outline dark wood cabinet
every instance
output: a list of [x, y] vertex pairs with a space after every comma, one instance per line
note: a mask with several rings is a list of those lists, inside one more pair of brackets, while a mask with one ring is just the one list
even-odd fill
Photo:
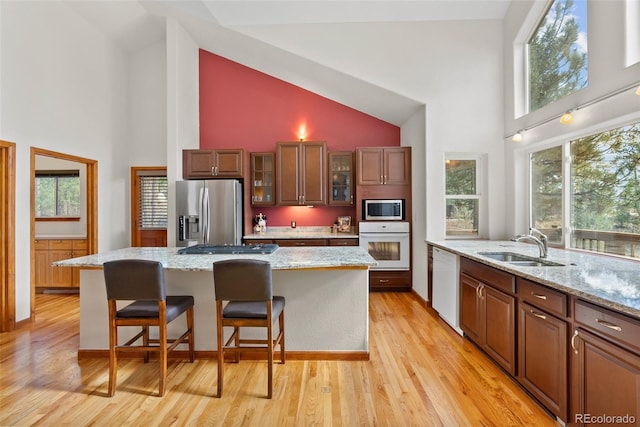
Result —
[[482, 333], [482, 309], [479, 291], [482, 285], [479, 281], [470, 277], [465, 274], [460, 274], [460, 326], [464, 333], [468, 338], [476, 343], [480, 344]]
[[[637, 423], [640, 418], [640, 346], [640, 321], [577, 299], [575, 303], [575, 318], [576, 326], [571, 341], [572, 367], [571, 382], [573, 415], [570, 420], [571, 425], [587, 425], [596, 422], [600, 425], [616, 425]], [[609, 420], [595, 420], [585, 417], [610, 416]], [[626, 416], [626, 421], [615, 419]], [[633, 421], [628, 420], [633, 416]]]
[[518, 381], [548, 409], [561, 419], [566, 421], [568, 408], [567, 367], [567, 349], [568, 345], [567, 336], [567, 323], [538, 308], [521, 301], [519, 305], [519, 331], [518, 335], [519, 349]]
[[244, 150], [240, 149], [226, 149], [204, 150], [195, 149], [193, 150], [183, 150], [183, 179], [229, 178], [243, 178], [244, 171], [243, 166]]
[[326, 205], [327, 161], [326, 142], [282, 142], [277, 144], [276, 161], [277, 205]]
[[608, 341], [586, 331], [578, 329], [577, 334], [572, 342], [575, 349], [572, 379], [575, 384], [573, 397], [575, 404], [574, 414], [569, 425], [586, 425], [593, 424], [594, 420], [585, 417], [592, 417], [605, 416], [614, 417], [618, 416], [627, 418], [626, 423], [609, 421], [602, 422], [594, 421], [599, 425], [620, 425], [625, 424], [634, 425], [627, 420], [632, 416], [636, 422], [640, 419], [640, 356], [617, 346]]
[[370, 270], [369, 275], [369, 287], [370, 291], [411, 291], [411, 271], [408, 270], [404, 271], [392, 271]]
[[411, 163], [410, 148], [406, 147], [368, 147], [356, 149], [357, 161], [357, 168], [358, 185], [408, 185], [411, 181]]
[[349, 151], [345, 152], [328, 152], [329, 163], [328, 184], [328, 204], [336, 206], [350, 206], [354, 204], [353, 159], [353, 152]]
[[275, 239], [275, 241], [279, 246], [288, 247], [314, 246], [327, 246], [327, 239]]
[[359, 242], [360, 241], [356, 238], [331, 238], [333, 239], [328, 239], [328, 242], [329, 246], [358, 246]]
[[270, 152], [268, 153], [251, 153], [250, 183], [251, 187], [251, 202], [252, 206], [274, 206], [276, 202], [275, 191], [275, 153]]
[[[515, 341], [516, 301], [514, 296], [495, 288], [504, 286], [504, 275], [496, 274], [496, 287], [494, 287], [492, 281], [481, 281], [467, 274], [474, 271], [481, 272], [480, 276], [490, 277], [494, 274], [493, 269], [474, 262], [463, 259], [461, 263], [460, 287], [461, 297], [461, 328], [466, 335], [488, 354], [491, 358], [508, 372], [515, 376], [516, 372]], [[468, 270], [464, 268], [465, 264], [473, 267]], [[515, 285], [511, 284], [511, 289], [515, 289]], [[511, 277], [512, 283], [515, 279]]]

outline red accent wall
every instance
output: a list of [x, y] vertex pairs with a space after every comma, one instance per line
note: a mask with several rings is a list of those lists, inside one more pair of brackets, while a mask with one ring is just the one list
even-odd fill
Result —
[[[363, 146], [400, 146], [400, 128], [396, 126], [299, 87], [201, 49], [199, 54], [200, 114], [200, 149], [242, 147], [248, 152], [275, 151], [277, 141], [298, 141], [301, 128], [305, 130], [304, 140], [326, 141], [328, 151], [351, 150]], [[291, 220], [296, 220], [298, 226], [331, 225], [339, 215], [355, 215], [355, 208], [327, 207], [314, 208], [292, 207], [260, 208], [267, 216], [269, 226], [289, 225]]]

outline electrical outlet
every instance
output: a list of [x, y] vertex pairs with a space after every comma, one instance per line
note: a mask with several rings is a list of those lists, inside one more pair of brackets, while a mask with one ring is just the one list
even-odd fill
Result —
[[297, 221], [293, 220], [291, 222], [291, 228], [296, 228], [296, 222]]

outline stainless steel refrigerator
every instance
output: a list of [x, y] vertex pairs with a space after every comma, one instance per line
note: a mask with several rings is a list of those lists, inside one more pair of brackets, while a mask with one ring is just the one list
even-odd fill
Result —
[[199, 244], [222, 245], [240, 245], [242, 241], [243, 227], [243, 195], [242, 184], [237, 180], [190, 180], [190, 181], [176, 181], [176, 198], [177, 232], [176, 245], [181, 247]]

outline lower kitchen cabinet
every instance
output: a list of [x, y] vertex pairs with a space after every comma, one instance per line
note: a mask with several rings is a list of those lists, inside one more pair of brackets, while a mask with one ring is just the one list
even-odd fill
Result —
[[460, 265], [460, 326], [466, 338], [474, 342], [493, 360], [510, 374], [542, 405], [558, 419], [570, 426], [599, 425], [637, 425], [640, 420], [640, 319], [618, 311], [599, 306], [563, 292], [461, 256]]
[[79, 287], [79, 269], [70, 267], [55, 267], [51, 265], [53, 262], [76, 257], [84, 256], [88, 254], [87, 247], [87, 241], [83, 239], [39, 239], [35, 241], [35, 256], [34, 263], [35, 267], [34, 276], [34, 283], [35, 287], [44, 288], [56, 288]]
[[291, 247], [312, 246], [327, 246], [327, 239], [276, 239], [275, 243], [283, 247]]
[[[573, 417], [568, 421], [573, 425], [586, 425], [596, 423], [600, 425], [637, 425], [640, 419], [640, 322], [636, 320], [600, 307], [578, 300], [575, 304], [575, 313], [576, 327], [571, 340], [572, 364], [572, 407]], [[605, 416], [610, 418], [597, 419]]]
[[568, 405], [567, 372], [567, 323], [533, 306], [521, 301], [519, 305], [519, 331], [518, 335], [519, 351], [518, 381], [547, 408], [561, 419], [565, 420], [567, 416]]
[[383, 271], [369, 270], [369, 287], [370, 291], [411, 291], [411, 271], [407, 270], [399, 271]]
[[329, 246], [358, 246], [359, 244], [359, 240], [354, 238], [331, 238], [333, 239], [328, 239], [328, 242]]
[[567, 420], [568, 410], [568, 325], [567, 321], [568, 309], [568, 299], [566, 294], [522, 278], [517, 277], [517, 292], [519, 300], [518, 333], [518, 381], [549, 410], [562, 420]]
[[463, 273], [460, 277], [461, 302], [461, 328], [467, 337], [474, 342], [481, 348], [496, 362], [512, 375], [516, 375], [515, 340], [515, 314], [516, 302], [514, 297]]

